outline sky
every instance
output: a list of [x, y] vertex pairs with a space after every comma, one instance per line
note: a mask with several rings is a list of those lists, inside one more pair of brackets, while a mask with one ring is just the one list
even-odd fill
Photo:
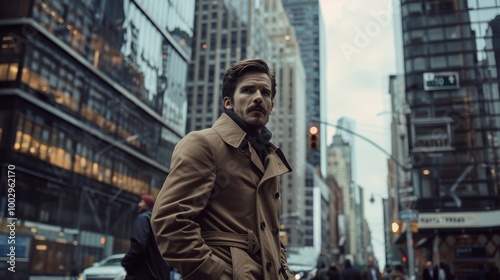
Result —
[[[393, 11], [392, 0], [320, 0], [325, 27], [327, 67], [326, 71], [327, 89], [327, 122], [335, 124], [340, 117], [347, 117], [356, 121], [355, 132], [373, 141], [386, 150], [390, 152], [390, 98], [388, 93], [389, 75], [395, 74], [396, 69], [393, 21], [399, 18]], [[387, 197], [387, 156], [370, 144], [360, 138], [355, 137], [355, 180], [357, 184], [364, 188], [364, 213], [372, 234], [372, 243], [375, 255], [381, 269], [385, 264], [385, 259], [382, 199]], [[331, 143], [335, 128], [329, 128], [327, 145]], [[369, 200], [373, 193], [376, 202], [371, 204]]]

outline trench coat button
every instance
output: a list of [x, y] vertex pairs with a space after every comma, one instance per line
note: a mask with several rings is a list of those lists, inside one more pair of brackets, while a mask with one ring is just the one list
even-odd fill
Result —
[[259, 187], [258, 190], [259, 195], [262, 191], [262, 188]]
[[272, 264], [271, 261], [267, 261], [266, 266], [266, 268], [269, 272], [271, 269]]
[[275, 198], [278, 199], [279, 199], [280, 195], [278, 191], [276, 194], [275, 192]]
[[279, 234], [279, 229], [276, 227], [275, 226], [272, 230], [272, 233], [276, 235]]
[[264, 230], [266, 226], [265, 222], [262, 221], [260, 226], [262, 230]]

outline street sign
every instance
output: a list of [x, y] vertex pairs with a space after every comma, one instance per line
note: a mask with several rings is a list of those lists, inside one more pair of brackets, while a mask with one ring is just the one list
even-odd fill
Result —
[[418, 220], [418, 216], [419, 212], [416, 210], [411, 210], [407, 209], [400, 212], [399, 215], [400, 220], [409, 221], [414, 221]]
[[459, 89], [459, 77], [458, 72], [439, 72], [435, 73], [431, 72], [423, 73], [424, 89], [427, 91], [436, 90]]
[[414, 188], [411, 186], [407, 187], [402, 187], [398, 188], [398, 193], [401, 194], [405, 194], [410, 193], [414, 191]]
[[415, 195], [409, 195], [407, 196], [403, 196], [399, 197], [399, 202], [402, 203], [413, 201], [416, 201], [417, 200], [417, 196]]

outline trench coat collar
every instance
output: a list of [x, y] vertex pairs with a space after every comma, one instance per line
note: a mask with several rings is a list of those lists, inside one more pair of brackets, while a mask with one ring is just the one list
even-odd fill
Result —
[[[250, 150], [252, 151], [250, 156], [251, 160], [261, 171], [264, 175], [259, 184], [270, 178], [284, 174], [291, 171], [291, 167], [286, 160], [281, 150], [274, 143], [270, 142], [270, 147], [273, 153], [269, 153], [266, 158], [267, 164], [267, 168], [265, 168], [253, 147]], [[215, 122], [212, 127], [219, 135], [224, 142], [236, 149], [240, 148], [244, 140], [245, 140], [246, 132], [242, 129], [226, 114], [222, 114]]]

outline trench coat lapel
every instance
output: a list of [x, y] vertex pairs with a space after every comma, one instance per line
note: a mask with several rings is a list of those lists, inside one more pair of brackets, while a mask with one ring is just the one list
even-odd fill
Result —
[[272, 147], [272, 151], [268, 155], [266, 158], [266, 166], [265, 172], [259, 184], [259, 186], [263, 184], [266, 180], [274, 177], [282, 175], [291, 171], [291, 169], [288, 163], [282, 160], [286, 160], [279, 157], [277, 153], [281, 153], [281, 150], [271, 143]]

